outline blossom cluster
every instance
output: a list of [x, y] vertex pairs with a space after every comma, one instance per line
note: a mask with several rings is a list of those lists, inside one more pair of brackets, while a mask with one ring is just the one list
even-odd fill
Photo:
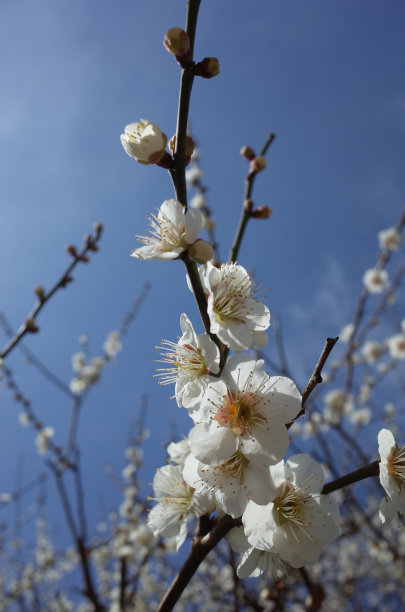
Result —
[[[216, 512], [242, 518], [242, 526], [233, 530], [229, 536], [230, 544], [243, 556], [237, 572], [243, 577], [270, 571], [275, 577], [287, 562], [296, 568], [316, 561], [324, 548], [339, 535], [339, 509], [334, 501], [321, 494], [323, 483], [322, 467], [307, 455], [299, 454], [283, 462], [289, 446], [288, 427], [301, 411], [301, 396], [292, 379], [266, 374], [263, 360], [254, 358], [249, 351], [266, 345], [271, 312], [260, 298], [260, 290], [243, 266], [231, 262], [218, 267], [208, 260], [197, 268], [201, 290], [205, 298], [209, 327], [205, 333], [197, 334], [188, 316], [184, 312], [180, 318], [181, 336], [177, 343], [163, 339], [159, 348], [163, 367], [158, 368], [156, 375], [160, 385], [174, 383], [177, 406], [187, 410], [193, 424], [186, 440], [168, 446], [169, 464], [158, 469], [153, 482], [155, 505], [148, 516], [148, 525], [155, 535], [176, 539], [177, 550], [186, 539], [188, 519]], [[138, 259], [165, 260], [183, 258], [197, 242], [202, 226], [202, 216], [197, 207], [187, 210], [176, 200], [165, 200], [156, 215], [150, 217], [150, 236], [138, 238], [144, 245], [131, 253]], [[187, 276], [189, 287], [194, 290], [192, 280]]]

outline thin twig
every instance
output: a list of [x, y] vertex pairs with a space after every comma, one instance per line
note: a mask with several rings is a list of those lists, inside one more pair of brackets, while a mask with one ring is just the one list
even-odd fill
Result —
[[89, 262], [87, 254], [90, 251], [96, 251], [98, 242], [101, 236], [102, 230], [102, 226], [98, 224], [95, 229], [94, 236], [88, 235], [86, 237], [84, 246], [79, 253], [73, 248], [69, 251], [73, 259], [71, 263], [66, 269], [60, 278], [53, 286], [48, 293], [43, 293], [26, 319], [18, 331], [6, 346], [0, 354], [0, 358], [4, 359], [10, 352], [21, 340], [26, 334], [39, 331], [35, 324], [36, 317], [45, 305], [59, 289], [64, 288], [72, 279], [71, 274], [79, 262]]
[[[242, 239], [248, 222], [251, 216], [250, 211], [243, 206], [238, 228], [237, 228], [233, 244], [230, 251], [228, 262], [236, 262], [238, 255]], [[244, 202], [251, 199], [251, 196], [255, 179], [257, 172], [253, 173], [248, 173], [245, 180], [245, 190], [243, 203]], [[275, 138], [275, 134], [271, 133], [268, 137], [258, 156], [264, 157], [269, 147]]]

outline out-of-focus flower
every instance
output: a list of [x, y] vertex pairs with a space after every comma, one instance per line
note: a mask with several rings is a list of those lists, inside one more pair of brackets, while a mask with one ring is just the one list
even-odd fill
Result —
[[145, 245], [132, 251], [131, 256], [144, 260], [154, 259], [159, 260], [164, 260], [175, 259], [189, 247], [196, 240], [203, 225], [203, 217], [200, 211], [196, 210], [186, 210], [177, 200], [169, 199], [160, 206], [157, 217], [152, 213], [149, 218], [150, 230], [150, 235], [142, 237], [138, 235], [138, 240]]
[[395, 441], [393, 434], [388, 429], [382, 429], [378, 435], [379, 452], [380, 456], [379, 474], [380, 482], [386, 493], [385, 499], [381, 502], [379, 515], [382, 522], [390, 522], [398, 512], [405, 509], [405, 446], [399, 446]]
[[142, 118], [141, 121], [128, 124], [125, 128], [124, 134], [120, 136], [122, 145], [127, 154], [140, 163], [145, 164], [154, 164], [159, 162], [165, 151], [167, 139], [166, 135], [153, 123]]
[[392, 337], [391, 337], [386, 340], [388, 348], [390, 355], [393, 359], [397, 359], [401, 360], [405, 359], [405, 334], [398, 334]]
[[169, 384], [175, 382], [175, 396], [179, 407], [183, 406], [192, 411], [200, 402], [206, 389], [209, 378], [209, 373], [217, 374], [219, 370], [220, 355], [218, 347], [207, 334], [201, 334], [197, 336], [190, 321], [184, 312], [180, 318], [180, 324], [183, 334], [177, 344], [169, 341], [164, 340], [161, 347], [155, 347], [162, 350], [162, 361], [171, 367], [158, 369], [159, 384]]
[[200, 209], [205, 207], [206, 201], [205, 196], [201, 193], [197, 193], [191, 198], [190, 203], [190, 207]]
[[352, 336], [354, 329], [354, 325], [351, 323], [344, 325], [339, 335], [339, 337], [340, 341], [344, 342], [348, 342]]
[[38, 452], [40, 455], [46, 454], [50, 446], [51, 440], [54, 434], [54, 429], [50, 427], [42, 428], [37, 435], [36, 440], [36, 444]]
[[248, 541], [253, 547], [275, 553], [294, 567], [315, 563], [324, 549], [339, 536], [339, 509], [336, 503], [328, 497], [320, 494], [323, 484], [323, 472], [321, 466], [308, 455], [301, 454], [291, 457], [286, 463], [282, 460], [279, 464], [269, 467], [276, 494], [272, 502], [262, 507], [250, 500], [243, 515], [242, 520]]
[[110, 331], [103, 345], [103, 348], [109, 359], [114, 359], [118, 352], [122, 351], [121, 335], [119, 331]]
[[393, 251], [398, 251], [402, 241], [402, 236], [395, 227], [391, 227], [384, 230], [381, 230], [378, 234], [378, 241], [380, 249], [384, 250], [387, 249]]
[[386, 270], [377, 268], [373, 268], [366, 271], [363, 277], [363, 283], [366, 288], [370, 293], [374, 294], [378, 294], [388, 287], [388, 274]]
[[374, 363], [381, 357], [383, 350], [382, 346], [378, 343], [374, 341], [367, 341], [363, 346], [361, 352], [366, 362], [370, 364]]
[[333, 389], [326, 394], [324, 400], [326, 405], [324, 412], [324, 419], [333, 424], [339, 424], [343, 417], [350, 413], [353, 409], [354, 405], [354, 401], [352, 396], [346, 394], [342, 391], [338, 389]]

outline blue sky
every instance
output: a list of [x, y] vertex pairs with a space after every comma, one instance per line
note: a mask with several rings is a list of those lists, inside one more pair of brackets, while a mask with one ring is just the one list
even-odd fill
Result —
[[[97, 220], [106, 226], [99, 253], [76, 271], [74, 284], [48, 304], [38, 321], [41, 331], [26, 344], [65, 381], [72, 377], [70, 356], [79, 349], [78, 335], [88, 333], [96, 355], [108, 331], [116, 328], [146, 280], [152, 283], [150, 296], [134, 324], [123, 351], [86, 402], [80, 433], [91, 508], [95, 509], [102, 497], [107, 507], [118, 500], [102, 472], [108, 462], [120, 470], [129, 422], [137, 412], [140, 395], [147, 392], [149, 400], [146, 482], [164, 460], [164, 446], [175, 422], [179, 435], [188, 431], [189, 419], [152, 380], [156, 346], [163, 338], [174, 340], [179, 333], [179, 315], [185, 311], [199, 329], [197, 312], [186, 286], [182, 263], [140, 262], [129, 257], [136, 235], [146, 231], [146, 215], [173, 194], [169, 177], [163, 169], [140, 166], [124, 154], [118, 138], [125, 125], [142, 117], [155, 122], [170, 136], [175, 132], [179, 68], [162, 46], [164, 31], [185, 21], [185, 2], [178, 0], [67, 1], [57, 0], [3, 0], [0, 6], [0, 205], [1, 309], [16, 329], [33, 305], [33, 287], [41, 283], [48, 289], [67, 264], [66, 245], [79, 242]], [[267, 305], [281, 316], [286, 341], [300, 384], [312, 369], [326, 335], [336, 335], [351, 318], [364, 270], [374, 265], [377, 252], [376, 232], [395, 223], [404, 201], [405, 69], [405, 7], [401, 1], [351, 0], [332, 1], [202, 0], [196, 42], [196, 59], [211, 55], [220, 58], [221, 75], [209, 81], [197, 80], [192, 95], [190, 120], [201, 151], [209, 204], [214, 212], [222, 257], [226, 257], [239, 216], [246, 165], [238, 153], [244, 143], [259, 149], [270, 131], [278, 135], [268, 155], [268, 168], [256, 181], [254, 201], [274, 208], [272, 220], [251, 222], [239, 259], [269, 289]], [[13, 487], [16, 457], [25, 456], [25, 479], [35, 476], [42, 463], [35, 453], [33, 433], [18, 426], [15, 406], [2, 390], [0, 430], [0, 490], [7, 491]], [[41, 418], [56, 429], [56, 440], [61, 442], [68, 423], [69, 402], [25, 364], [17, 349], [9, 360], [23, 389]]]

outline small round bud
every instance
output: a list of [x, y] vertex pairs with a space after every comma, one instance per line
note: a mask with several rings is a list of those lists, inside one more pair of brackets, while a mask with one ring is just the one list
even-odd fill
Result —
[[45, 292], [42, 286], [36, 286], [34, 289], [34, 293], [36, 294], [40, 301], [42, 301], [43, 300], [45, 296]]
[[213, 231], [215, 228], [215, 221], [210, 217], [205, 217], [204, 220], [204, 226], [207, 231]]
[[28, 318], [27, 320], [26, 318], [25, 325], [26, 331], [32, 333], [36, 333], [40, 330], [39, 329], [36, 324], [34, 319], [32, 318]]
[[243, 146], [240, 150], [240, 155], [249, 161], [253, 160], [255, 157], [255, 153], [253, 149], [251, 147], [247, 146]]
[[261, 219], [267, 219], [271, 216], [273, 211], [270, 207], [266, 206], [261, 206], [251, 212], [251, 216], [254, 218]]
[[66, 248], [67, 252], [73, 256], [71, 257], [77, 257], [77, 250], [75, 246], [73, 245], [68, 245]]
[[100, 222], [96, 222], [94, 225], [94, 232], [95, 232], [97, 237], [99, 237], [101, 234], [103, 230], [103, 226]]
[[164, 37], [163, 43], [167, 51], [177, 57], [182, 57], [189, 53], [190, 49], [190, 41], [187, 32], [178, 27], [174, 27], [169, 29], [166, 33]]
[[200, 62], [196, 64], [194, 73], [196, 76], [200, 76], [204, 78], [211, 78], [216, 76], [219, 74], [220, 68], [218, 59], [213, 57], [207, 57]]
[[251, 212], [253, 209], [254, 203], [252, 200], [248, 199], [245, 199], [243, 203], [243, 207], [246, 212]]
[[[186, 148], [187, 164], [189, 163], [192, 155], [194, 151], [194, 146], [195, 146], [193, 138], [187, 134], [186, 139]], [[169, 141], [169, 147], [170, 151], [174, 154], [176, 145], [176, 134], [172, 136], [172, 137]]]
[[192, 208], [201, 209], [205, 207], [206, 200], [204, 195], [201, 193], [196, 193], [192, 198], [190, 202], [190, 207]]
[[197, 239], [189, 248], [189, 254], [192, 260], [199, 264], [203, 264], [211, 260], [214, 255], [214, 251], [210, 243], [202, 239]]
[[255, 173], [265, 169], [266, 165], [266, 161], [264, 157], [262, 156], [258, 156], [251, 160], [250, 169], [250, 173]]

